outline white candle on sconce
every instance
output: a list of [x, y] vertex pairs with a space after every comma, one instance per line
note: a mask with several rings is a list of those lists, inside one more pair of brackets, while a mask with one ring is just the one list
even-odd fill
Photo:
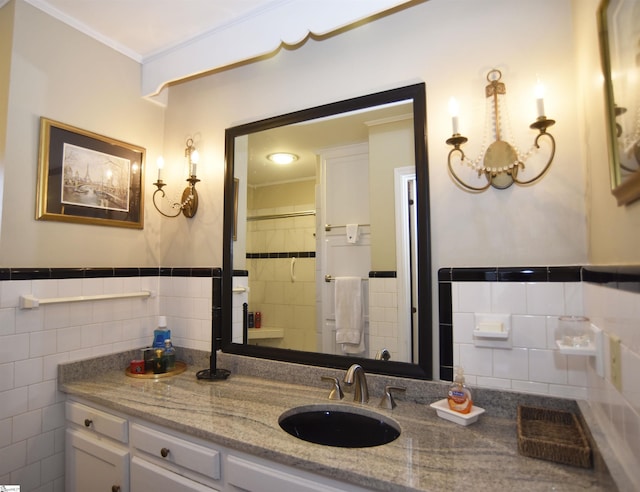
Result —
[[159, 156], [157, 159], [156, 163], [158, 171], [158, 175], [157, 178], [158, 182], [162, 181], [162, 170], [164, 166], [164, 160], [162, 156]]
[[192, 176], [196, 176], [197, 164], [199, 160], [199, 154], [197, 150], [193, 150], [190, 157], [190, 161], [191, 165], [190, 174]]
[[454, 97], [451, 97], [449, 101], [449, 112], [451, 116], [452, 120], [452, 129], [454, 135], [459, 134], [459, 105], [457, 101]]
[[545, 117], [544, 100], [544, 86], [538, 79], [538, 81], [535, 87], [535, 92], [537, 108], [537, 114], [538, 118]]

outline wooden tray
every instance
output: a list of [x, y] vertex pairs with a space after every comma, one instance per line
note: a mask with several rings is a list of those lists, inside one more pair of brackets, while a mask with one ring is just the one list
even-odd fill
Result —
[[569, 412], [533, 407], [519, 406], [517, 418], [518, 450], [522, 455], [569, 465], [585, 468], [592, 468], [592, 455], [590, 446], [583, 429], [576, 415]]
[[176, 361], [174, 370], [164, 373], [155, 374], [153, 371], [148, 371], [144, 373], [132, 373], [128, 366], [125, 370], [125, 374], [130, 377], [134, 378], [149, 379], [157, 379], [169, 377], [177, 375], [187, 370], [187, 363], [180, 361]]

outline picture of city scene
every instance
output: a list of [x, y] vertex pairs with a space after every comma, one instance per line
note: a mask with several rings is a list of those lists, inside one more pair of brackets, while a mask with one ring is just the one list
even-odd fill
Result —
[[128, 212], [129, 207], [130, 175], [132, 165], [130, 160], [81, 147], [64, 142], [62, 162], [62, 171], [63, 175], [61, 195], [61, 203], [65, 204], [111, 210]]

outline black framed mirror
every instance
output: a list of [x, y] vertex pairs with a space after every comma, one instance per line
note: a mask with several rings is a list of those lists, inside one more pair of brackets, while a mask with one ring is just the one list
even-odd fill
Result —
[[[228, 353], [336, 368], [346, 368], [357, 361], [368, 372], [426, 379], [432, 379], [432, 304], [428, 167], [426, 147], [426, 99], [424, 82], [297, 111], [230, 128], [225, 131], [225, 175], [222, 290], [222, 350]], [[385, 357], [384, 339], [377, 336], [388, 327], [374, 321], [381, 311], [378, 305], [367, 305], [363, 352], [341, 351], [347, 345], [336, 343], [335, 328], [331, 333], [329, 316], [322, 314], [333, 299], [324, 300], [321, 291], [334, 292], [333, 280], [343, 275], [362, 276], [364, 297], [374, 300], [373, 285], [380, 285], [379, 279], [390, 277], [399, 286], [401, 305], [397, 310], [399, 340], [389, 338], [391, 358]], [[313, 196], [308, 207], [284, 214], [267, 201], [258, 206], [258, 190], [306, 180]], [[264, 153], [274, 149], [281, 151], [285, 141], [300, 144], [312, 124], [315, 137], [308, 148], [298, 150], [297, 175], [268, 175]], [[306, 248], [298, 245], [291, 234], [273, 250], [251, 232], [286, 216], [287, 220], [306, 221]], [[295, 297], [306, 288], [319, 300], [307, 310], [281, 306], [269, 313], [259, 296], [274, 292]], [[357, 183], [342, 181], [344, 166], [331, 171], [328, 162], [338, 153], [340, 163], [346, 147], [348, 154], [364, 145], [367, 168], [355, 173]], [[390, 152], [395, 144], [389, 144], [390, 129], [381, 137], [372, 135], [380, 125], [391, 126], [406, 124], [410, 131], [402, 133], [412, 163]], [[258, 270], [265, 270], [263, 258], [278, 258], [281, 284], [266, 285], [257, 281], [249, 288], [249, 278], [256, 279]], [[296, 326], [315, 325], [315, 336], [306, 336], [307, 342], [293, 342], [294, 336], [271, 335], [281, 330], [266, 327], [285, 323], [285, 319]], [[393, 187], [387, 189], [388, 181], [396, 182], [396, 190], [403, 189], [403, 172], [412, 174], [413, 183], [404, 197], [411, 208], [405, 229], [399, 226], [402, 207]], [[335, 187], [327, 191], [330, 174], [343, 184], [349, 201], [335, 205]], [[348, 245], [347, 251], [352, 255], [342, 259], [326, 256], [326, 244]], [[412, 252], [405, 254], [398, 246], [401, 228], [413, 244]], [[369, 127], [368, 141], [363, 144], [358, 137], [348, 137], [354, 127]], [[249, 304], [262, 310], [262, 326], [254, 329], [255, 314]], [[353, 204], [373, 203], [378, 211], [356, 211]], [[357, 116], [361, 121], [336, 129], [336, 123]], [[366, 198], [357, 200], [358, 186], [367, 187]], [[316, 140], [320, 134], [334, 134], [337, 140]], [[355, 224], [357, 240], [352, 241], [346, 229], [352, 232]], [[303, 177], [304, 160], [312, 177]], [[380, 206], [389, 195], [394, 195], [391, 204]], [[280, 197], [295, 193], [278, 188]], [[353, 270], [358, 262], [368, 271]], [[389, 209], [396, 209], [395, 215], [385, 218]], [[306, 317], [295, 319], [294, 312]], [[310, 282], [304, 283], [305, 270]], [[286, 129], [286, 139], [280, 135]], [[392, 237], [391, 242], [380, 239]], [[268, 336], [275, 340], [263, 341]]]

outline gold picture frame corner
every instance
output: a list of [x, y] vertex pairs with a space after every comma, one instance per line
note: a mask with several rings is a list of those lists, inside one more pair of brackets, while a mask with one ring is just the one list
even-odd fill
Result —
[[138, 229], [144, 229], [144, 179], [146, 148], [135, 145], [41, 116], [40, 121], [36, 199], [36, 220], [64, 222]]

